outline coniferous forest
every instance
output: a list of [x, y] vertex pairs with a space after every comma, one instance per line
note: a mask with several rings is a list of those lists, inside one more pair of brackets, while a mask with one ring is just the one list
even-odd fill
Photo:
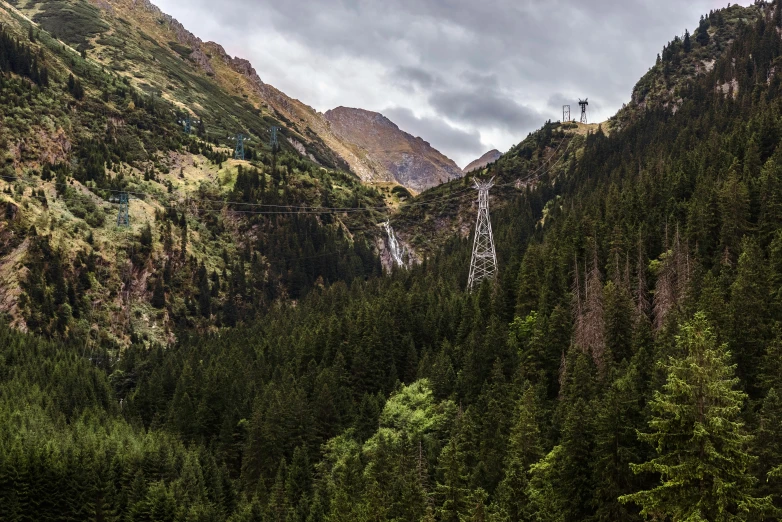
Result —
[[[417, 265], [383, 271], [367, 237], [349, 234], [325, 217], [248, 217], [244, 231], [259, 226], [265, 234], [224, 257], [223, 273], [200, 262], [186, 247], [223, 223], [201, 216], [201, 235], [187, 235], [195, 218], [176, 207], [157, 217], [164, 257], [153, 257], [151, 230], [134, 237], [131, 266], [151, 268], [147, 295], [153, 307], [176, 317], [176, 341], [164, 346], [136, 336], [123, 348], [77, 329], [89, 305], [79, 298], [96, 284], [99, 260], [85, 250], [74, 262], [55, 248], [46, 230], [17, 231], [30, 245], [28, 264], [47, 262], [23, 283], [28, 333], [0, 325], [0, 520], [193, 521], [536, 521], [757, 521], [782, 519], [782, 67], [782, 5], [762, 2], [749, 8], [735, 7], [705, 16], [694, 35], [672, 41], [634, 92], [653, 97], [660, 82], [677, 95], [670, 103], [630, 104], [603, 128], [584, 136], [568, 134], [567, 124], [548, 123], [478, 175], [498, 179], [491, 203], [500, 274], [471, 293], [465, 290], [473, 237], [433, 230], [427, 212], [459, 212], [447, 206], [403, 206], [391, 223], [419, 237], [440, 233], [439, 243]], [[71, 188], [73, 178], [105, 193], [123, 179], [104, 171], [105, 158], [120, 157], [122, 140], [80, 143], [78, 162], [48, 166], [36, 175], [61, 180], [59, 199], [97, 215]], [[18, 39], [0, 32], [0, 87], [19, 90], [19, 103], [55, 88], [52, 72]], [[286, 188], [275, 157], [261, 151], [252, 171], [241, 170], [227, 201], [293, 205], [308, 203], [306, 188]], [[689, 55], [722, 46], [712, 70], [681, 76]], [[201, 147], [220, 164], [218, 145], [170, 137], [162, 127], [158, 148]], [[59, 72], [55, 87], [73, 99], [94, 96]], [[285, 172], [338, 177], [298, 160], [289, 151]], [[754, 15], [736, 27], [729, 46], [714, 36], [743, 10]], [[512, 184], [546, 159], [557, 165], [519, 189]], [[376, 196], [371, 189], [356, 188], [351, 207], [368, 206]], [[419, 197], [421, 202], [468, 183], [459, 179]], [[151, 109], [138, 108], [140, 121], [158, 125], [153, 99]], [[323, 192], [318, 202], [327, 208], [336, 194]], [[340, 251], [336, 262], [318, 256]]]

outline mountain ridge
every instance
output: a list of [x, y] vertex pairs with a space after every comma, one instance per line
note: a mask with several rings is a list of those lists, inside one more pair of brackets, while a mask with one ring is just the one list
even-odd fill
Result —
[[462, 170], [465, 175], [473, 171], [481, 169], [494, 162], [498, 160], [503, 154], [499, 151], [494, 149], [487, 152], [479, 158], [475, 160], [469, 164]]
[[[264, 82], [249, 60], [238, 57], [231, 57], [220, 44], [212, 41], [205, 42], [191, 32], [172, 16], [165, 13], [149, 0], [100, 0], [95, 3], [114, 17], [121, 8], [131, 8], [131, 12], [139, 10], [157, 18], [156, 23], [165, 25], [176, 38], [177, 43], [188, 47], [190, 51], [187, 58], [196, 65], [208, 76], [215, 79], [229, 91], [236, 90], [236, 80], [217, 73], [224, 66], [241, 77], [244, 83], [241, 95], [253, 94], [257, 97], [256, 105], [266, 108], [296, 134], [285, 138], [299, 153], [315, 161], [324, 161], [310, 149], [320, 141], [339, 158], [326, 161], [327, 165], [346, 165], [365, 182], [382, 182], [397, 181], [394, 173], [388, 170], [386, 162], [377, 161], [357, 144], [333, 133], [324, 114], [317, 111], [305, 103], [289, 96], [270, 84]], [[433, 181], [417, 180], [407, 187], [417, 191], [433, 186], [444, 179], [436, 168], [432, 171]]]
[[395, 181], [416, 191], [421, 191], [461, 176], [461, 171], [454, 162], [435, 149], [421, 137], [415, 137], [399, 128], [396, 124], [380, 113], [367, 110], [344, 107], [338, 107], [323, 114], [334, 134], [355, 145], [356, 153], [362, 155], [370, 165], [377, 166], [376, 171], [379, 176], [383, 170], [392, 176], [385, 181]]

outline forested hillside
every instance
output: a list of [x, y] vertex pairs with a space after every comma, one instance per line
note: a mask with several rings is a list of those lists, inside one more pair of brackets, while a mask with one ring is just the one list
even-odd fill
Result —
[[[168, 348], [137, 342], [117, 353], [97, 343], [50, 341], [2, 328], [0, 336], [0, 520], [108, 520], [353, 521], [358, 520], [495, 521], [778, 520], [782, 515], [782, 74], [782, 7], [776, 3], [714, 12], [701, 23], [712, 39], [728, 19], [733, 36], [710, 69], [676, 77], [679, 101], [632, 106], [607, 128], [584, 134], [569, 125], [547, 124], [477, 176], [496, 176], [492, 214], [500, 273], [472, 294], [464, 292], [472, 242], [456, 232], [468, 214], [469, 179], [455, 181], [411, 201], [393, 221], [401, 235], [435, 242], [420, 264], [376, 277], [369, 261], [360, 278], [338, 273], [295, 302], [284, 300], [259, 310], [260, 318], [211, 336], [189, 328]], [[693, 40], [663, 54], [656, 70], [671, 70], [714, 41]], [[17, 71], [4, 82], [23, 82]]]

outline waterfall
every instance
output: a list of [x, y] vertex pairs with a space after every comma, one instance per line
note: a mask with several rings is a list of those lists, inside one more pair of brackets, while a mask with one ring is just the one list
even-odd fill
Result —
[[388, 237], [388, 241], [389, 247], [391, 254], [393, 260], [396, 265], [401, 267], [405, 267], [406, 265], [403, 259], [403, 252], [399, 245], [395, 235], [394, 231], [389, 222], [385, 222], [383, 225], [386, 231]]

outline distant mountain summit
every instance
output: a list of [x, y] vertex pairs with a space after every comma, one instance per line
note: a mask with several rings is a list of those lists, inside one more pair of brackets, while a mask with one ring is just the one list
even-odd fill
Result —
[[442, 154], [421, 138], [413, 136], [401, 130], [397, 125], [381, 114], [361, 109], [339, 107], [324, 113], [333, 134], [349, 147], [356, 157], [360, 158], [365, 168], [373, 173], [375, 179], [398, 183], [416, 191], [421, 191], [462, 176], [462, 171], [453, 161]]
[[478, 159], [472, 162], [463, 169], [463, 172], [465, 175], [473, 171], [481, 169], [492, 163], [496, 162], [502, 155], [502, 153], [495, 149], [486, 153]]

